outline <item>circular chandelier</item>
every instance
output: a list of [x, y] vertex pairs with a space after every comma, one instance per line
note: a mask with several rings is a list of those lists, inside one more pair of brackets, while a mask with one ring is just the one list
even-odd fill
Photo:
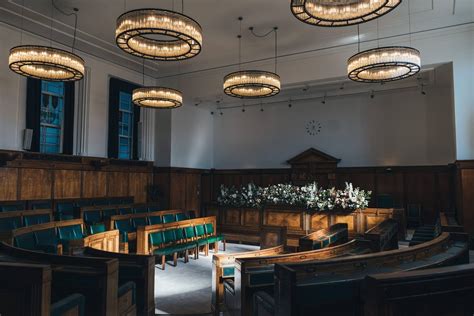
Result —
[[145, 87], [141, 88], [133, 89], [132, 96], [132, 102], [138, 106], [161, 109], [167, 109], [176, 108], [182, 106], [183, 99], [182, 94], [180, 91], [174, 89], [162, 87]]
[[85, 71], [84, 60], [75, 54], [61, 49], [44, 46], [30, 45], [22, 45], [10, 49], [9, 62], [9, 68], [13, 71], [24, 76], [53, 81], [73, 81], [82, 79]]
[[376, 83], [394, 81], [406, 78], [412, 76], [420, 71], [421, 63], [420, 52], [414, 48], [399, 46], [390, 46], [367, 50], [356, 54], [349, 58], [347, 72], [350, 79], [354, 81], [372, 83]]
[[260, 98], [273, 96], [279, 93], [281, 88], [280, 77], [275, 73], [257, 70], [246, 70], [230, 73], [224, 77], [224, 93], [232, 97], [245, 98]]
[[[116, 43], [124, 51], [133, 55], [150, 59], [169, 61], [176, 60], [181, 60], [191, 58], [199, 54], [202, 46], [202, 30], [200, 25], [193, 19], [183, 14], [172, 11], [161, 9], [139, 9], [126, 12], [118, 17], [116, 25]], [[172, 40], [166, 39], [157, 39], [156, 35], [174, 38]]]
[[400, 4], [402, 0], [291, 0], [291, 10], [294, 16], [300, 20], [308, 24], [327, 27], [331, 27], [352, 25], [370, 21], [390, 12]]

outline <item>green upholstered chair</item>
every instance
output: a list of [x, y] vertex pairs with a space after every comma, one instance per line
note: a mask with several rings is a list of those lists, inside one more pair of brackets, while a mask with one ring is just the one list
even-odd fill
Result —
[[132, 225], [130, 219], [122, 219], [124, 220], [119, 220], [115, 221], [115, 229], [118, 229], [120, 232], [120, 236], [121, 242], [128, 242], [128, 233], [133, 232], [134, 230]]
[[205, 225], [206, 235], [208, 236], [207, 239], [209, 243], [214, 243], [215, 247], [214, 251], [217, 252], [218, 250], [218, 242], [222, 242], [223, 244], [223, 249], [225, 252], [226, 248], [226, 243], [225, 238], [224, 236], [220, 234], [216, 234], [213, 224], [214, 223], [206, 223]]
[[133, 214], [133, 209], [131, 208], [119, 208], [119, 213], [120, 215]]
[[17, 203], [13, 204], [8, 204], [0, 205], [0, 210], [4, 212], [13, 211], [17, 211], [26, 209], [25, 205], [22, 203]]
[[188, 217], [190, 219], [192, 219], [196, 218], [196, 211], [192, 210], [188, 210], [190, 211], [187, 211]]
[[34, 210], [39, 209], [52, 209], [52, 202], [50, 201], [38, 201], [30, 203], [30, 208]]
[[38, 249], [45, 252], [50, 253], [57, 254], [58, 252], [58, 246], [60, 243], [58, 237], [54, 228], [49, 228], [51, 229], [47, 229], [34, 232], [36, 247]]
[[132, 210], [134, 210], [134, 213], [147, 213], [148, 211], [148, 207], [144, 206], [139, 206], [141, 207], [136, 207]]
[[101, 211], [99, 210], [95, 210], [93, 211], [89, 211], [82, 213], [84, 214], [83, 217], [85, 223], [89, 225], [91, 225], [102, 222], [102, 218]]
[[64, 298], [56, 302], [50, 306], [50, 316], [60, 316], [72, 314], [80, 316], [85, 316], [85, 298], [83, 295], [75, 293]]
[[40, 214], [36, 215], [29, 215], [24, 217], [24, 222], [25, 226], [28, 226], [40, 224], [50, 222], [50, 215], [48, 214]]
[[140, 217], [138, 218], [132, 218], [131, 220], [132, 224], [132, 228], [133, 226], [134, 230], [136, 230], [138, 226], [146, 226], [147, 224], [147, 218], [145, 217]]
[[19, 215], [18, 217], [14, 217], [0, 218], [0, 232], [6, 232], [22, 227], [21, 218]]
[[185, 232], [183, 228], [176, 228], [175, 231], [177, 246], [181, 248], [185, 253], [185, 263], [189, 261], [189, 252], [191, 249], [194, 253], [195, 257], [196, 260], [197, 258], [197, 251], [196, 246], [197, 248], [197, 244], [194, 240], [187, 240]]
[[66, 253], [69, 253], [71, 249], [70, 248], [70, 241], [75, 240], [83, 239], [84, 238], [84, 234], [82, 230], [81, 225], [72, 225], [68, 226], [58, 227], [58, 235], [61, 243], [63, 247], [63, 251]]
[[108, 200], [106, 199], [97, 199], [99, 200], [94, 200], [93, 203], [94, 206], [104, 206], [109, 204]]
[[14, 246], [18, 247], [19, 248], [31, 250], [36, 250], [36, 244], [35, 237], [33, 232], [32, 232], [20, 235], [14, 237]]
[[185, 213], [177, 213], [176, 216], [176, 221], [178, 221], [187, 220], [188, 218]]
[[198, 246], [198, 252], [201, 246], [202, 247], [206, 256], [208, 255], [209, 247], [209, 242], [206, 235], [205, 226], [204, 224], [202, 224], [194, 226], [195, 230], [196, 237], [196, 241]]
[[163, 223], [162, 222], [162, 220], [161, 216], [157, 215], [155, 216], [149, 216], [148, 219], [150, 225], [154, 225]]
[[110, 217], [118, 214], [118, 213], [117, 209], [112, 208], [102, 209], [102, 215], [103, 219], [110, 219]]
[[162, 269], [165, 270], [166, 256], [173, 255], [173, 259], [176, 266], [177, 260], [177, 251], [173, 245], [164, 245], [171, 242], [171, 240], [175, 240], [175, 234], [170, 229], [165, 240], [165, 235], [163, 231], [154, 232], [149, 234], [149, 243], [153, 254], [161, 258]]
[[165, 214], [164, 216], [163, 214], [162, 220], [163, 218], [163, 223], [168, 223], [175, 222], [176, 220], [176, 218], [175, 214]]
[[72, 202], [61, 202], [56, 204], [56, 219], [59, 220], [64, 220], [71, 219], [73, 218], [74, 208], [74, 203]]
[[99, 233], [105, 232], [106, 230], [105, 224], [101, 223], [97, 223], [99, 224], [95, 224], [88, 226], [88, 234], [91, 235]]

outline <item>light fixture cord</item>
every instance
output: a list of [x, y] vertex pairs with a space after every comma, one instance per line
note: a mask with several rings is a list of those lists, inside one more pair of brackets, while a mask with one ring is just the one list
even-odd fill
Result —
[[53, 27], [53, 17], [54, 9], [53, 11], [54, 5], [54, 0], [51, 0], [51, 15], [50, 20], [51, 20], [50, 24], [51, 28], [50, 33], [50, 45], [52, 48], [52, 43]]
[[241, 71], [241, 62], [242, 56], [241, 58], [242, 38], [242, 17], [239, 17], [240, 24], [239, 29], [238, 42], [239, 56], [238, 54], [239, 71]]
[[381, 47], [380, 46], [379, 43], [379, 19], [376, 19], [377, 27], [377, 48]]
[[275, 66], [274, 64], [275, 73], [277, 73], [277, 59], [278, 53], [277, 49], [278, 45], [278, 39], [277, 32], [278, 28], [276, 27], [274, 28], [275, 40], [275, 46], [274, 50], [275, 52], [275, 61], [274, 59]]
[[358, 45], [358, 54], [360, 51], [360, 26], [361, 25], [357, 24], [357, 29]]
[[73, 41], [72, 46], [72, 52], [74, 53], [76, 41], [77, 33], [78, 14], [76, 12], [77, 9], [74, 9], [74, 12], [68, 13], [59, 8], [55, 3], [54, 0], [52, 0], [52, 4], [54, 8], [55, 9], [62, 14], [66, 16], [70, 16], [74, 15], [75, 20], [74, 25]]
[[182, 12], [184, 15], [184, 0], [182, 0], [182, 4], [181, 2], [182, 6], [181, 9], [182, 7]]
[[145, 86], [145, 58], [143, 58], [143, 63], [142, 68], [143, 66], [142, 70], [143, 76], [143, 86]]
[[411, 27], [411, 15], [410, 0], [408, 0], [408, 14], [409, 30], [409, 38], [410, 46], [412, 46], [412, 42]]
[[127, 10], [126, 0], [124, 0], [124, 12], [128, 11]]
[[21, 14], [21, 20], [20, 37], [20, 45], [24, 44], [23, 43], [23, 39], [24, 25], [24, 0], [22, 1]]

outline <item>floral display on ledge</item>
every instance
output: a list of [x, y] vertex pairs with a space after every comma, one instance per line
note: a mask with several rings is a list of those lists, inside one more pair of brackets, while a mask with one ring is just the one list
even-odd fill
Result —
[[312, 183], [305, 186], [298, 186], [290, 184], [278, 184], [265, 187], [260, 187], [252, 183], [246, 185], [239, 188], [232, 186], [221, 185], [218, 201], [219, 206], [232, 207], [242, 207], [259, 208], [268, 205], [280, 205], [302, 207], [317, 211], [348, 210], [365, 209], [368, 205], [371, 195], [371, 191], [366, 191], [359, 188], [354, 188], [352, 184], [346, 182], [344, 190], [337, 189], [333, 187], [328, 189], [319, 188], [317, 183]]

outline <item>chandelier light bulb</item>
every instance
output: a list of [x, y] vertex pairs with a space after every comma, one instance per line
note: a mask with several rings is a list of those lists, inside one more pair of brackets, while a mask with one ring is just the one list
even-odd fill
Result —
[[167, 109], [176, 108], [182, 106], [183, 100], [182, 93], [179, 91], [174, 89], [162, 87], [145, 87], [141, 88], [133, 89], [132, 96], [132, 102], [138, 106], [159, 109]]
[[367, 50], [354, 55], [348, 61], [347, 72], [350, 79], [357, 82], [378, 83], [400, 80], [414, 75], [420, 71], [421, 67], [421, 59], [419, 51], [410, 47], [394, 46], [384, 47]]
[[75, 54], [61, 49], [44, 46], [30, 45], [24, 45], [15, 47], [10, 50], [9, 61], [9, 68], [13, 71], [23, 76], [52, 81], [73, 81], [82, 79], [85, 72], [84, 60]]
[[244, 98], [250, 99], [255, 98], [271, 97], [279, 93], [281, 89], [280, 77], [276, 74], [271, 72], [256, 70], [246, 70], [244, 71], [240, 71], [228, 74], [224, 79], [223, 89], [226, 94], [233, 97]]
[[308, 24], [326, 27], [333, 27], [353, 25], [369, 21], [388, 13], [394, 9], [400, 4], [402, 0], [291, 0], [291, 10], [293, 15], [301, 21]]
[[[116, 25], [116, 43], [121, 49], [130, 54], [144, 58], [167, 61], [188, 59], [194, 57], [200, 53], [202, 46], [203, 39], [201, 26], [193, 19], [183, 14], [172, 11], [161, 9], [140, 9], [127, 12], [118, 17]], [[155, 35], [160, 35], [173, 38], [172, 40], [151, 38]]]

